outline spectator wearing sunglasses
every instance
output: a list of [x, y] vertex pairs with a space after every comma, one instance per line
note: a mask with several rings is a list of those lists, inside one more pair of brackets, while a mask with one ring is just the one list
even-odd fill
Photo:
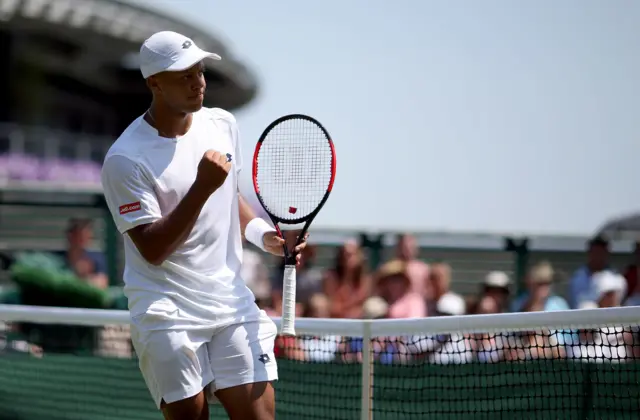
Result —
[[555, 275], [553, 267], [549, 262], [543, 261], [533, 266], [529, 271], [526, 278], [526, 286], [527, 290], [513, 301], [511, 308], [512, 312], [550, 311], [569, 310], [569, 305], [562, 297], [558, 296], [553, 293], [553, 284]]

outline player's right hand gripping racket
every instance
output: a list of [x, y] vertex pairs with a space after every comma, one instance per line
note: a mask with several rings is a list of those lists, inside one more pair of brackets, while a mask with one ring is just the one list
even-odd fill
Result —
[[333, 143], [327, 130], [316, 120], [306, 115], [295, 114], [281, 117], [270, 124], [262, 134], [256, 146], [253, 162], [253, 180], [255, 191], [260, 202], [274, 224], [278, 234], [284, 238], [279, 225], [295, 225], [305, 223], [292, 250], [285, 244], [284, 249], [283, 309], [281, 334], [294, 336], [295, 307], [296, 299], [296, 253], [291, 251], [302, 242], [312, 221], [326, 202], [333, 186], [336, 170], [336, 156]]

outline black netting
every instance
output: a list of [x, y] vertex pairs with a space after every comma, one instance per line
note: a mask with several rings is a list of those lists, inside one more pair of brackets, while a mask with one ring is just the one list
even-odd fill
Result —
[[[452, 334], [375, 338], [372, 342], [372, 355], [362, 357], [363, 342], [361, 338], [330, 336], [279, 337], [276, 343], [280, 380], [277, 384], [277, 419], [359, 419], [361, 403], [361, 372], [363, 359], [372, 363], [372, 419], [637, 419], [640, 399], [640, 327], [616, 326], [580, 330], [553, 330], [542, 328], [526, 332], [503, 332], [488, 334]], [[0, 335], [0, 420], [60, 419], [89, 420], [160, 419], [142, 379], [128, 337], [128, 327], [115, 325], [96, 328], [11, 324]], [[225, 418], [220, 406], [212, 406], [212, 418]]]

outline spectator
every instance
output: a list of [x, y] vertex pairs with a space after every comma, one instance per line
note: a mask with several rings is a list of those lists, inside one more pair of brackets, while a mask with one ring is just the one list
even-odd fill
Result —
[[[335, 335], [327, 335], [323, 336], [301, 337], [298, 344], [299, 352], [297, 356], [298, 360], [303, 360], [315, 362], [330, 362], [334, 360], [342, 337]], [[330, 314], [330, 303], [325, 295], [321, 294], [316, 294], [310, 298], [302, 317], [311, 318], [329, 318]]]
[[590, 240], [587, 245], [587, 260], [586, 264], [578, 269], [570, 279], [568, 296], [570, 308], [579, 308], [588, 298], [588, 294], [592, 285], [592, 278], [593, 274], [599, 272], [608, 268], [609, 260], [609, 246], [608, 241], [604, 238], [599, 236]]
[[78, 277], [99, 288], [105, 289], [109, 286], [109, 282], [106, 273], [107, 272], [105, 255], [100, 252], [87, 250], [93, 238], [93, 229], [92, 222], [87, 219], [72, 219], [69, 224], [67, 231], [67, 250], [60, 254], [66, 263], [69, 269], [73, 271]]
[[[497, 305], [497, 313], [505, 312], [507, 308], [510, 291], [510, 284], [511, 282], [509, 277], [505, 272], [499, 271], [492, 271], [485, 278], [482, 287], [482, 297], [489, 297], [493, 299]], [[478, 305], [480, 305], [479, 301]]]
[[406, 271], [407, 267], [406, 262], [399, 260], [393, 260], [384, 264], [378, 271], [376, 284], [378, 293], [389, 305], [388, 318], [414, 318], [426, 316], [426, 306], [424, 298], [413, 289]]
[[[634, 341], [630, 328], [620, 327], [605, 327], [597, 329], [581, 331], [579, 335], [579, 344], [567, 348], [569, 357], [589, 362], [603, 363], [608, 362], [623, 362], [629, 356], [633, 355], [632, 345]], [[623, 276], [609, 270], [604, 270], [600, 272], [594, 273], [588, 299], [583, 301], [580, 308], [589, 308], [594, 307], [607, 308], [620, 306], [626, 293], [626, 281]]]
[[545, 261], [533, 266], [529, 271], [526, 278], [526, 283], [527, 291], [514, 300], [511, 306], [511, 312], [549, 311], [568, 310], [569, 306], [563, 298], [554, 294], [552, 290], [552, 285], [554, 278], [554, 270], [550, 263]]
[[[478, 361], [485, 363], [494, 363], [504, 360], [508, 349], [508, 337], [499, 334], [491, 333], [477, 333], [472, 336], [472, 341]], [[491, 295], [484, 295], [477, 303], [474, 309], [474, 313], [480, 315], [494, 314], [500, 312], [500, 307], [495, 298]], [[499, 277], [496, 275], [496, 279]]]
[[451, 268], [449, 264], [442, 262], [438, 263], [432, 264], [429, 270], [429, 279], [431, 294], [431, 300], [427, 304], [427, 311], [429, 315], [437, 315], [440, 311], [436, 309], [444, 297], [453, 296], [447, 300], [450, 302], [457, 301], [462, 298], [457, 294], [450, 291], [451, 275]]
[[329, 299], [331, 303], [330, 315], [335, 318], [360, 318], [364, 301], [371, 295], [371, 280], [365, 268], [365, 260], [363, 252], [355, 240], [349, 240], [339, 248], [336, 256], [334, 268], [326, 271], [323, 281], [323, 292]]
[[620, 306], [626, 294], [626, 281], [624, 277], [610, 270], [604, 270], [593, 275], [593, 282], [589, 296], [600, 308], [607, 308]]
[[418, 254], [418, 249], [415, 237], [408, 234], [400, 234], [398, 238], [396, 249], [396, 258], [402, 261], [406, 264], [406, 274], [410, 281], [412, 287], [415, 292], [427, 298], [429, 282], [429, 268], [427, 264], [417, 258]]
[[[342, 356], [342, 361], [347, 363], [362, 362], [362, 355], [363, 339], [359, 337], [344, 337], [339, 347], [339, 352]], [[378, 296], [374, 296], [369, 298], [364, 302], [362, 310], [362, 317], [365, 319], [382, 319], [387, 317], [389, 306], [385, 300]], [[385, 353], [385, 347], [379, 340], [375, 340], [374, 349], [376, 359], [380, 360], [380, 354]], [[388, 359], [390, 356], [383, 356], [383, 359]], [[390, 354], [393, 355], [393, 350]]]
[[[512, 312], [557, 311], [570, 309], [567, 303], [563, 298], [552, 293], [552, 285], [554, 278], [554, 270], [550, 263], [545, 261], [533, 266], [528, 272], [526, 280], [527, 290], [512, 303]], [[527, 359], [550, 358], [559, 358], [564, 357], [564, 346], [574, 341], [575, 332], [568, 330], [546, 330], [542, 331], [534, 331], [517, 334], [521, 344], [525, 349], [521, 355]]]
[[[459, 332], [455, 332], [451, 334], [446, 334], [423, 336], [415, 336], [410, 339], [407, 346], [409, 352], [417, 355], [417, 357], [427, 359], [430, 363], [441, 364], [458, 364], [471, 362], [473, 358], [473, 349], [470, 335]], [[463, 298], [453, 293], [445, 293], [438, 301], [436, 308], [435, 314], [442, 316], [455, 316], [464, 315], [466, 310], [466, 304]]]

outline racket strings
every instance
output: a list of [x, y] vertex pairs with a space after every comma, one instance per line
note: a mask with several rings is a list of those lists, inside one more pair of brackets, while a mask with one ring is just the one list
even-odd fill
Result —
[[333, 153], [331, 145], [323, 130], [314, 123], [304, 119], [293, 119], [284, 121], [276, 126], [268, 133], [258, 152], [256, 179], [262, 200], [265, 206], [273, 215], [286, 221], [302, 218], [312, 213], [324, 198], [331, 181], [333, 162]]

